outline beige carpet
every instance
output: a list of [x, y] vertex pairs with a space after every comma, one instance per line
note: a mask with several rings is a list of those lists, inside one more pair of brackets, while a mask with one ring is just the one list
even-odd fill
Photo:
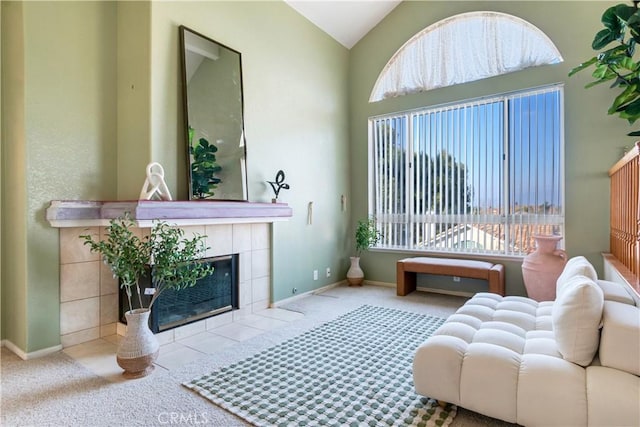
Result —
[[[209, 355], [169, 372], [157, 370], [147, 378], [117, 383], [110, 382], [94, 374], [62, 352], [25, 362], [3, 347], [1, 352], [0, 391], [1, 407], [0, 426], [150, 426], [177, 425], [245, 426], [243, 421], [183, 387], [181, 383], [243, 359], [366, 304], [409, 310], [445, 318], [464, 302], [463, 298], [415, 292], [407, 297], [395, 297], [395, 289], [373, 286], [350, 288], [341, 286], [320, 294], [301, 298], [282, 307], [304, 313], [305, 317], [286, 326], [223, 349], [218, 353]], [[505, 423], [459, 408], [451, 427], [480, 426], [510, 426]]]

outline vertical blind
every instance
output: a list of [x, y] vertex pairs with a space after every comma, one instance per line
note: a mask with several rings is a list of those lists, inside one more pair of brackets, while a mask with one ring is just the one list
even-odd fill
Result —
[[375, 218], [383, 237], [377, 247], [432, 251], [524, 255], [534, 246], [533, 234], [564, 234], [563, 182], [563, 96], [561, 84], [543, 88], [425, 109], [370, 118], [370, 214]]

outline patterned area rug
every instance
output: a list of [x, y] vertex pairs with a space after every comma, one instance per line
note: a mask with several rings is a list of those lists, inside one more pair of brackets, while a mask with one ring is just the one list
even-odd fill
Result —
[[415, 394], [412, 378], [412, 362], [415, 349], [443, 323], [445, 319], [393, 309], [370, 306], [365, 306], [237, 363], [183, 384], [209, 400], [255, 425], [262, 426], [447, 426], [456, 414], [456, 406], [450, 405], [443, 409], [434, 400]]

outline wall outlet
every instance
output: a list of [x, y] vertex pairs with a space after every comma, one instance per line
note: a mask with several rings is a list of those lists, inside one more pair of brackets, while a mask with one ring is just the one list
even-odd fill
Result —
[[318, 280], [318, 270], [314, 270], [313, 273], [313, 280]]
[[457, 276], [453, 276], [453, 281], [456, 282], [460, 282], [461, 278]]
[[328, 266], [326, 269], [326, 276], [327, 278], [331, 277], [331, 270]]

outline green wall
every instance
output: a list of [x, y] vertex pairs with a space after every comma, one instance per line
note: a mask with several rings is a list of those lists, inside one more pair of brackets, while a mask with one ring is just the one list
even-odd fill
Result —
[[[273, 297], [275, 301], [291, 296], [294, 287], [301, 293], [338, 281], [346, 274], [349, 246], [347, 234], [349, 211], [341, 211], [340, 196], [349, 196], [348, 141], [348, 50], [321, 31], [283, 2], [154, 2], [152, 8], [152, 123], [153, 159], [162, 162], [169, 177], [169, 189], [186, 199], [186, 165], [182, 128], [183, 119], [181, 107], [178, 26], [184, 25], [242, 53], [249, 200], [269, 202], [274, 194], [266, 181], [273, 181], [278, 170], [282, 169], [291, 188], [280, 193], [280, 199], [292, 207], [294, 215], [289, 221], [273, 224]], [[313, 202], [312, 224], [307, 224], [308, 202]], [[326, 266], [334, 272], [331, 278], [325, 278]], [[313, 281], [313, 270], [319, 270], [319, 281]]]
[[[25, 280], [26, 266], [26, 247], [25, 196], [26, 190], [24, 128], [24, 61], [23, 13], [22, 4], [14, 3], [2, 3], [2, 10], [2, 168], [2, 248], [1, 252], [2, 258], [1, 280], [2, 284], [2, 337], [10, 340], [22, 348], [26, 348], [26, 294]], [[11, 256], [9, 257], [7, 248], [11, 248]], [[9, 259], [12, 267], [7, 269]], [[11, 223], [11, 227], [4, 226]], [[7, 43], [10, 38], [12, 43]]]
[[[152, 160], [163, 164], [173, 198], [186, 199], [187, 193], [177, 26], [184, 25], [242, 52], [250, 201], [270, 201], [272, 194], [266, 180], [273, 180], [278, 169], [285, 170], [291, 189], [283, 191], [280, 198], [294, 209], [293, 219], [274, 225], [273, 243], [274, 300], [289, 297], [294, 286], [302, 293], [339, 280], [347, 269], [348, 240], [344, 239], [349, 212], [340, 211], [340, 194], [348, 195], [348, 51], [282, 2], [2, 2], [3, 73], [2, 134], [2, 337], [28, 353], [59, 345], [59, 311], [58, 230], [50, 227], [44, 213], [51, 199], [136, 199], [144, 179], [144, 167]], [[307, 224], [307, 204], [314, 201], [313, 224]], [[322, 274], [327, 266], [335, 273], [328, 279]], [[312, 270], [320, 270], [320, 280], [313, 281]]]
[[115, 143], [108, 145], [117, 152], [116, 172], [117, 198], [121, 200], [133, 200], [138, 198], [146, 175], [146, 165], [152, 161], [151, 112], [151, 3], [146, 1], [124, 1], [112, 3], [117, 10], [117, 26], [112, 31], [117, 40], [116, 56], [108, 58], [117, 64], [117, 135]]
[[[601, 252], [608, 250], [609, 193], [607, 171], [620, 156], [622, 146], [630, 144], [632, 140], [625, 135], [630, 129], [621, 119], [607, 116], [606, 111], [612, 100], [612, 92], [603, 86], [586, 90], [582, 87], [589, 81], [589, 73], [585, 72], [569, 79], [567, 75], [569, 70], [595, 54], [590, 47], [594, 35], [600, 28], [600, 17], [605, 9], [618, 2], [558, 2], [519, 1], [515, 2], [412, 1], [401, 3], [377, 26], [350, 51], [350, 99], [351, 189], [354, 214], [350, 221], [353, 228], [357, 219], [367, 215], [367, 194], [363, 189], [367, 188], [367, 118], [374, 115], [448, 102], [559, 82], [565, 82], [565, 159], [566, 248], [570, 256], [585, 255], [602, 271]], [[556, 65], [539, 67], [466, 84], [410, 95], [369, 104], [368, 99], [376, 79], [390, 57], [413, 35], [433, 23], [459, 13], [483, 10], [503, 12], [525, 19], [546, 33], [557, 46], [564, 58], [564, 62]], [[416, 254], [372, 252], [363, 255], [362, 266], [368, 280], [395, 283], [395, 260]], [[507, 293], [525, 295], [519, 259], [500, 259], [506, 265]]]
[[51, 199], [107, 199], [115, 197], [115, 63], [115, 4], [107, 2], [3, 2], [3, 69], [2, 80], [4, 85], [2, 144], [3, 155], [2, 248], [3, 337], [27, 352], [59, 345], [59, 315], [58, 230], [51, 228], [45, 218], [45, 210]]
[[[250, 200], [269, 202], [273, 194], [266, 183], [282, 168], [292, 189], [282, 191], [280, 198], [294, 209], [293, 219], [273, 225], [273, 294], [276, 301], [292, 295], [292, 287], [303, 293], [343, 279], [353, 250], [352, 231], [357, 220], [367, 215], [367, 117], [377, 114], [557, 82], [565, 82], [567, 249], [570, 255], [584, 254], [600, 267], [599, 253], [608, 248], [608, 183], [606, 171], [620, 155], [620, 147], [630, 143], [624, 121], [605, 115], [612, 96], [606, 86], [584, 91], [588, 73], [567, 79], [569, 69], [591, 56], [590, 41], [598, 29], [600, 14], [611, 2], [402, 2], [350, 52], [282, 2], [1, 2], [2, 11], [2, 249], [2, 336], [28, 353], [59, 344], [58, 232], [45, 221], [45, 207], [53, 199], [137, 199], [148, 161], [163, 163], [172, 195], [183, 200], [187, 195], [177, 26], [185, 25], [242, 53]], [[397, 48], [422, 28], [448, 16], [470, 10], [496, 10], [516, 15], [541, 28], [556, 44], [566, 60], [563, 64], [532, 69], [463, 85], [371, 104], [366, 101], [379, 72]], [[395, 261], [407, 254], [371, 252], [364, 254], [362, 264], [370, 281], [395, 282]], [[507, 260], [508, 293], [523, 294], [519, 261]], [[311, 225], [307, 215], [310, 202], [313, 208]], [[313, 281], [312, 270], [319, 270], [319, 281]], [[341, 209], [341, 196], [346, 195], [346, 210]], [[326, 266], [332, 269], [332, 278], [325, 278]]]

